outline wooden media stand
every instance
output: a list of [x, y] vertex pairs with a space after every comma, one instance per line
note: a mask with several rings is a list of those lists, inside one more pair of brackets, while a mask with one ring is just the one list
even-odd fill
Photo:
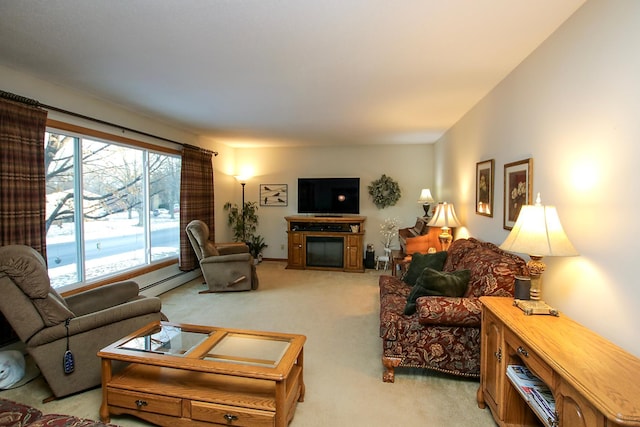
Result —
[[310, 269], [337, 270], [349, 272], [364, 272], [364, 224], [367, 217], [357, 216], [290, 216], [285, 218], [287, 222], [288, 246], [288, 258], [287, 269]]

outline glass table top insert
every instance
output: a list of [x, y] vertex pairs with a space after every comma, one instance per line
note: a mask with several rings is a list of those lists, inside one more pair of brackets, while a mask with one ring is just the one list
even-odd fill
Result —
[[161, 329], [152, 331], [148, 334], [139, 336], [128, 341], [119, 346], [121, 349], [136, 350], [147, 352], [166, 354], [177, 356], [183, 356], [210, 336], [209, 333], [196, 332], [186, 331], [179, 327], [166, 325], [162, 325]]
[[[201, 354], [201, 360], [210, 361], [276, 368], [291, 345], [291, 340], [283, 337], [226, 331], [222, 329], [212, 329], [208, 331], [194, 331], [175, 325], [163, 324], [144, 334], [126, 341], [117, 347], [121, 349], [183, 357], [189, 355], [194, 349], [198, 348], [194, 354]], [[208, 339], [210, 343], [205, 343]]]
[[271, 367], [276, 367], [286, 352], [290, 345], [289, 339], [284, 339], [246, 334], [228, 333], [217, 343], [216, 343], [202, 359], [222, 362]]

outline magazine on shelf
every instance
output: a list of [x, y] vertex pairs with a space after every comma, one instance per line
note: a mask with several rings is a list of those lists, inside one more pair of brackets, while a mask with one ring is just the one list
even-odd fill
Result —
[[508, 365], [506, 372], [508, 377], [520, 394], [529, 404], [534, 411], [546, 425], [553, 425], [553, 421], [556, 420], [555, 409], [555, 401], [551, 392], [547, 385], [534, 375], [531, 372], [527, 367], [519, 365]]
[[507, 365], [507, 375], [517, 386], [524, 387], [534, 387], [547, 386], [541, 380], [531, 373], [531, 372], [527, 367], [519, 365]]
[[553, 417], [555, 414], [555, 400], [550, 390], [546, 388], [532, 388], [532, 396], [535, 400], [544, 410], [549, 416]]

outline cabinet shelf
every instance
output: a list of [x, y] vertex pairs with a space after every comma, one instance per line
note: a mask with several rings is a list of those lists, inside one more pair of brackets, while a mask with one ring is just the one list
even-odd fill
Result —
[[[547, 427], [556, 427], [558, 424], [558, 419], [555, 407], [555, 401], [550, 390], [544, 382], [534, 375], [531, 372], [526, 366], [517, 364], [515, 365], [507, 365], [506, 374], [509, 381], [522, 398], [533, 411], [541, 422]], [[551, 398], [545, 398], [546, 395], [551, 395]]]

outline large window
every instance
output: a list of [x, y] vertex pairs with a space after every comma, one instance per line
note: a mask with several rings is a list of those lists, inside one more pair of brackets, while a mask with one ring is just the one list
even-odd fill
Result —
[[181, 158], [177, 155], [160, 152], [141, 146], [130, 145], [65, 131], [49, 129], [45, 136], [47, 196], [47, 250], [49, 274], [53, 288], [67, 289], [159, 261], [177, 257], [179, 253], [179, 193]]

